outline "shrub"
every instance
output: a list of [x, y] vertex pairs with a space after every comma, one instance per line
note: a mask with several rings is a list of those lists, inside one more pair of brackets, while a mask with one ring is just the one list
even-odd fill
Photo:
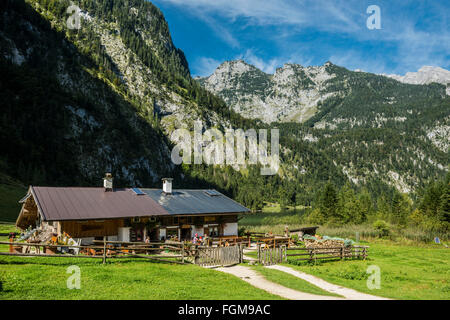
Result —
[[381, 237], [385, 237], [389, 235], [390, 231], [389, 225], [384, 221], [382, 220], [377, 220], [373, 225], [374, 229], [378, 232]]

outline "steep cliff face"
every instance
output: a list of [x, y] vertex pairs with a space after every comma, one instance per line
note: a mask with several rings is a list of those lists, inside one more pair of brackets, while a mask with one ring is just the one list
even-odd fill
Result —
[[328, 70], [329, 63], [319, 67], [304, 67], [294, 64], [287, 64], [280, 68], [272, 75], [267, 74], [241, 60], [226, 62], [219, 66], [210, 77], [197, 79], [205, 88], [219, 95], [237, 112], [246, 117], [260, 119], [267, 123], [281, 121], [286, 122], [290, 121], [303, 122], [309, 119], [317, 110], [317, 104], [336, 93], [326, 93], [327, 86], [326, 81], [336, 76]]
[[[96, 184], [105, 171], [112, 170], [120, 184], [154, 185], [162, 175], [173, 174], [174, 166], [170, 159], [170, 142], [167, 137], [176, 127], [192, 127], [193, 120], [199, 119], [211, 125], [219, 126], [229, 124], [229, 112], [226, 107], [222, 111], [218, 98], [215, 106], [209, 94], [191, 79], [184, 54], [173, 45], [166, 23], [160, 11], [147, 1], [42, 1], [38, 0], [2, 1], [0, 31], [1, 53], [0, 58], [2, 95], [2, 145], [6, 147], [1, 157], [2, 168], [12, 175], [30, 183], [75, 184]], [[68, 30], [66, 9], [72, 4], [81, 7], [79, 30]]]

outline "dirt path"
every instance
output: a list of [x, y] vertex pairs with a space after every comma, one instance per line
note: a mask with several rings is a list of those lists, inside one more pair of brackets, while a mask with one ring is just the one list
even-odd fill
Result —
[[316, 295], [302, 292], [288, 288], [283, 286], [267, 280], [261, 275], [252, 269], [247, 267], [241, 266], [232, 266], [234, 267], [217, 268], [217, 270], [231, 274], [238, 277], [252, 285], [258, 288], [287, 299], [296, 300], [342, 300], [342, 298], [327, 296]]
[[287, 273], [304, 280], [309, 282], [314, 285], [324, 290], [341, 295], [347, 299], [354, 300], [389, 300], [389, 299], [372, 295], [359, 292], [355, 290], [332, 284], [322, 279], [316, 277], [312, 275], [301, 272], [285, 266], [274, 265], [272, 266], [267, 266], [267, 268], [278, 270]]

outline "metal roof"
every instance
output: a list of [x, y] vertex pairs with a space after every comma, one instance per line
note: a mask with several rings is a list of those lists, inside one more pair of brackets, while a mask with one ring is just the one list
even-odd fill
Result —
[[130, 189], [113, 189], [115, 191], [105, 192], [104, 188], [90, 188], [72, 187], [68, 188], [56, 187], [31, 187], [31, 191], [38, 207], [43, 216], [44, 220], [49, 221], [78, 220], [99, 220], [104, 219], [168, 215], [167, 211], [150, 197], [146, 196], [139, 196]]
[[164, 193], [161, 189], [140, 189], [155, 201], [162, 206], [165, 210], [171, 214], [203, 214], [226, 213], [242, 213], [249, 212], [250, 210], [215, 190], [190, 190], [178, 189], [169, 194]]

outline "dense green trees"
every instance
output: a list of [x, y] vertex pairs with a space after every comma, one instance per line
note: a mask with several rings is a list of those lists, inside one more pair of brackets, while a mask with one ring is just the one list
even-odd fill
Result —
[[308, 214], [306, 221], [313, 223], [333, 225], [358, 224], [369, 222], [384, 225], [388, 223], [403, 228], [409, 225], [431, 231], [448, 232], [450, 228], [450, 208], [449, 204], [450, 194], [450, 173], [445, 180], [432, 181], [415, 203], [406, 195], [394, 190], [390, 193], [383, 194], [377, 199], [371, 197], [367, 190], [354, 191], [348, 183], [337, 191], [333, 184], [327, 183], [318, 193], [312, 209]]
[[434, 230], [443, 230], [450, 231], [450, 207], [449, 203], [450, 195], [450, 173], [448, 173], [445, 180], [433, 182], [426, 188], [423, 195], [419, 201], [418, 209], [411, 214], [410, 219], [413, 223], [424, 228]]

